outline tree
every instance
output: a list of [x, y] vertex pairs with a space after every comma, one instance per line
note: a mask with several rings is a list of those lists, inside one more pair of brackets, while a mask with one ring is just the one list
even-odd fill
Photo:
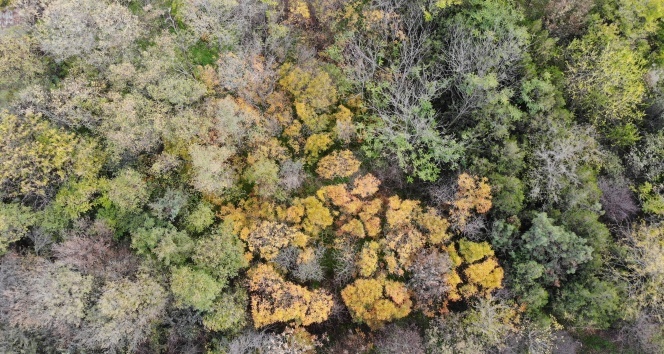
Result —
[[382, 354], [397, 354], [402, 353], [419, 354], [423, 354], [426, 352], [422, 337], [418, 328], [414, 326], [408, 327], [401, 327], [394, 324], [390, 324], [381, 330], [375, 343], [376, 352]]
[[383, 158], [389, 163], [394, 163], [409, 175], [410, 180], [416, 178], [427, 181], [434, 181], [440, 172], [441, 165], [446, 164], [453, 166], [458, 162], [463, 149], [453, 137], [446, 135], [431, 104], [443, 92], [443, 68], [431, 59], [435, 56], [431, 41], [434, 34], [434, 21], [427, 21], [419, 3], [414, 2], [382, 1], [358, 9], [356, 16], [363, 19], [362, 23], [353, 23], [353, 35], [345, 44], [343, 61], [347, 74], [356, 86], [366, 94], [368, 105], [377, 116], [376, 122], [369, 125], [362, 136], [365, 140], [363, 148], [371, 158]]
[[278, 254], [279, 250], [291, 244], [295, 246], [304, 247], [309, 237], [286, 224], [268, 221], [263, 221], [250, 232], [246, 240], [250, 251], [258, 253], [263, 258], [269, 261], [275, 258]]
[[452, 263], [449, 257], [446, 253], [442, 253], [435, 249], [427, 249], [425, 250], [420, 250], [414, 259], [412, 264], [408, 269], [411, 274], [410, 279], [407, 284], [410, 289], [412, 289], [415, 302], [415, 308], [423, 311], [426, 315], [431, 316], [438, 310], [443, 308], [444, 295], [451, 289], [448, 280], [448, 275], [452, 267]]
[[233, 186], [236, 178], [232, 167], [227, 161], [236, 153], [232, 148], [212, 146], [203, 146], [194, 144], [190, 146], [189, 151], [191, 156], [194, 173], [191, 183], [198, 190], [204, 193], [218, 195], [222, 193]]
[[617, 319], [620, 311], [621, 301], [618, 286], [610, 282], [601, 280], [595, 277], [590, 277], [583, 281], [578, 281], [567, 285], [561, 289], [559, 296], [553, 303], [553, 311], [560, 318], [581, 327], [588, 328], [593, 328], [606, 329]]
[[319, 161], [316, 171], [320, 176], [327, 179], [331, 179], [339, 177], [349, 177], [358, 171], [361, 163], [356, 159], [351, 151], [347, 150], [339, 151], [333, 151], [332, 153], [325, 156]]
[[231, 278], [236, 277], [242, 269], [248, 267], [248, 262], [244, 255], [245, 247], [244, 243], [236, 236], [228, 226], [224, 224], [217, 229], [213, 231], [211, 235], [197, 240], [194, 252], [192, 259], [196, 265], [217, 277], [221, 283], [227, 284]]
[[568, 48], [569, 57], [567, 79], [569, 92], [573, 105], [583, 112], [596, 127], [604, 129], [617, 129], [628, 124], [638, 122], [643, 116], [640, 106], [643, 101], [646, 89], [643, 79], [645, 72], [645, 62], [632, 48], [629, 42], [619, 36], [616, 25], [595, 24], [583, 38], [572, 41]]
[[215, 298], [220, 295], [221, 291], [227, 283], [218, 281], [213, 277], [202, 270], [198, 270], [188, 266], [178, 267], [171, 270], [171, 290], [176, 300], [179, 307], [191, 306], [196, 309], [202, 311], [208, 311], [212, 309]]
[[121, 95], [115, 92], [111, 92], [101, 107], [104, 119], [98, 129], [106, 138], [114, 153], [121, 156], [125, 155], [134, 156], [144, 152], [153, 150], [159, 142], [159, 137], [156, 124], [166, 112], [166, 107], [137, 93], [132, 93]]
[[509, 337], [515, 334], [520, 330], [518, 326], [521, 319], [516, 309], [508, 303], [495, 299], [478, 299], [470, 304], [471, 308], [465, 312], [447, 314], [438, 318], [426, 332], [427, 349], [432, 352], [447, 353], [472, 353], [496, 351], [513, 349], [507, 347]]
[[325, 130], [330, 122], [330, 120], [327, 116], [319, 114], [327, 109], [337, 101], [337, 90], [329, 74], [316, 65], [314, 61], [303, 66], [295, 66], [289, 63], [283, 65], [280, 70], [281, 78], [278, 83], [294, 97], [297, 115], [302, 121], [312, 132], [317, 133]]
[[8, 324], [27, 330], [41, 330], [52, 331], [62, 337], [65, 342], [71, 342], [77, 328], [81, 326], [86, 313], [87, 305], [87, 298], [93, 290], [93, 278], [68, 269], [40, 258], [30, 257], [22, 261], [23, 265], [14, 276], [18, 279], [15, 284], [4, 290], [2, 304], [4, 316]]
[[132, 169], [126, 169], [119, 172], [116, 177], [108, 181], [105, 195], [108, 200], [124, 212], [136, 212], [140, 210], [147, 201], [149, 195], [147, 184], [140, 173]]
[[40, 76], [45, 70], [44, 66], [37, 56], [34, 52], [35, 42], [33, 38], [18, 31], [8, 31], [0, 37], [0, 92], [6, 90], [15, 90], [32, 82]]
[[536, 148], [533, 153], [533, 168], [529, 170], [530, 197], [535, 200], [540, 200], [550, 204], [561, 203], [571, 187], [578, 187], [582, 182], [583, 173], [587, 172], [589, 168], [596, 167], [601, 161], [601, 154], [598, 143], [593, 137], [593, 130], [586, 128], [576, 127], [568, 128], [554, 125], [550, 134], [553, 138]]
[[248, 294], [242, 289], [238, 288], [231, 292], [223, 292], [213, 304], [211, 310], [203, 318], [203, 323], [206, 328], [212, 331], [239, 332], [246, 324], [247, 317], [246, 312], [248, 301]]
[[121, 55], [132, 43], [139, 33], [138, 19], [125, 7], [113, 2], [88, 0], [77, 2], [65, 0], [58, 0], [48, 3], [37, 26], [37, 36], [41, 49], [52, 56], [59, 62], [74, 56], [81, 56], [92, 63], [101, 66], [106, 63], [116, 55]]
[[74, 134], [56, 128], [37, 115], [31, 115], [19, 117], [4, 111], [0, 113], [0, 164], [1, 170], [0, 174], [1, 192], [3, 197], [23, 197], [49, 199], [59, 185], [70, 176], [76, 163], [77, 151], [77, 145], [82, 144]]
[[407, 316], [410, 313], [412, 305], [406, 286], [402, 283], [394, 281], [388, 280], [383, 276], [372, 279], [357, 279], [351, 284], [345, 287], [341, 292], [342, 299], [350, 311], [353, 317], [356, 322], [365, 323], [372, 329], [377, 329], [383, 326], [387, 322]]
[[98, 302], [86, 318], [86, 322], [77, 339], [85, 348], [109, 351], [134, 350], [145, 341], [152, 328], [164, 317], [168, 294], [164, 288], [147, 274], [139, 273], [135, 280], [123, 279], [107, 282], [101, 290]]
[[560, 281], [565, 279], [568, 274], [573, 274], [584, 263], [590, 260], [592, 256], [593, 249], [586, 245], [586, 241], [575, 234], [566, 230], [562, 227], [553, 225], [553, 221], [548, 217], [546, 213], [538, 213], [532, 221], [532, 225], [530, 229], [521, 236], [521, 252], [526, 259], [533, 260], [544, 266], [545, 270], [543, 277], [544, 284], [551, 285], [560, 286]]
[[294, 322], [299, 325], [308, 325], [325, 321], [329, 315], [333, 304], [332, 297], [323, 290], [315, 290], [311, 291], [303, 287], [284, 280], [271, 265], [260, 264], [250, 270], [248, 276], [251, 294], [251, 305], [253, 322], [256, 328], [279, 322]]
[[450, 213], [452, 218], [456, 222], [457, 226], [460, 230], [464, 229], [473, 209], [478, 213], [483, 214], [488, 212], [492, 205], [491, 189], [486, 178], [479, 179], [479, 178], [464, 173], [458, 176], [458, 185], [455, 199], [452, 203], [453, 208]]
[[30, 208], [17, 204], [10, 204], [0, 203], [0, 256], [6, 252], [9, 244], [15, 242], [28, 235], [30, 231], [31, 227], [35, 225], [37, 221], [36, 216]]
[[634, 200], [633, 195], [629, 188], [622, 181], [605, 179], [601, 179], [598, 184], [598, 185], [602, 192], [601, 203], [606, 216], [612, 221], [618, 223], [628, 218], [637, 212], [638, 208]]

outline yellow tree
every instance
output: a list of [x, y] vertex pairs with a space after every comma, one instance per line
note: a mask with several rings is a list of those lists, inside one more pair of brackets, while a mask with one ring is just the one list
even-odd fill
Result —
[[387, 280], [383, 275], [375, 279], [359, 279], [342, 290], [341, 295], [344, 302], [352, 314], [353, 318], [356, 322], [365, 323], [372, 329], [377, 329], [383, 326], [387, 322], [407, 316], [411, 310], [412, 302], [409, 296], [407, 288], [403, 283]]
[[458, 177], [458, 187], [455, 200], [452, 204], [451, 216], [460, 230], [464, 229], [473, 209], [480, 214], [488, 212], [492, 205], [491, 188], [486, 178], [480, 178], [464, 173]]
[[251, 293], [251, 302], [252, 317], [256, 328], [279, 322], [292, 322], [304, 326], [325, 321], [329, 316], [333, 303], [332, 297], [323, 290], [310, 291], [303, 287], [284, 280], [271, 265], [260, 264], [248, 272], [249, 286]]

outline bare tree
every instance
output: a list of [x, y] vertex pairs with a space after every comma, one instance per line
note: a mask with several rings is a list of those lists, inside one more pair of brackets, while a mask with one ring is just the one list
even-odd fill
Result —
[[612, 221], [618, 223], [623, 221], [628, 218], [639, 210], [634, 200], [632, 191], [629, 188], [625, 182], [604, 178], [600, 178], [598, 185], [602, 192], [602, 195], [600, 201], [607, 217]]

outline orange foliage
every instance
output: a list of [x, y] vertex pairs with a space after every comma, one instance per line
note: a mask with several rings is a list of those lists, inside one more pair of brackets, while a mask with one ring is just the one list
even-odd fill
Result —
[[359, 178], [354, 181], [354, 189], [350, 192], [354, 195], [364, 198], [374, 195], [378, 190], [381, 182], [377, 178], [371, 174], [368, 174]]
[[321, 159], [318, 164], [316, 171], [322, 178], [331, 179], [338, 177], [349, 177], [358, 171], [361, 163], [356, 159], [351, 151], [347, 150], [343, 150], [341, 151], [335, 151]]

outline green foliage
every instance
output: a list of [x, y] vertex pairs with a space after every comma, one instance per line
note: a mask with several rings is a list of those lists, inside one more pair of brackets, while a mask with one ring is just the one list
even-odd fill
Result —
[[215, 217], [215, 213], [210, 204], [203, 201], [201, 201], [191, 210], [187, 213], [185, 221], [185, 226], [188, 231], [192, 233], [199, 233], [203, 231], [214, 223]]
[[219, 282], [202, 270], [198, 270], [185, 266], [186, 267], [173, 268], [171, 272], [171, 289], [179, 307], [189, 306], [202, 311], [207, 311], [213, 308], [215, 298], [220, 294], [226, 283]]
[[611, 282], [603, 281], [594, 277], [592, 277], [582, 282], [576, 282], [566, 285], [560, 292], [553, 303], [553, 309], [558, 318], [568, 321], [576, 326], [587, 328], [600, 329], [606, 329], [618, 318], [621, 301], [617, 286]]
[[230, 292], [226, 292], [222, 293], [212, 306], [212, 310], [203, 317], [203, 325], [208, 329], [212, 331], [218, 331], [236, 333], [240, 331], [246, 324], [247, 320], [246, 309], [248, 305], [248, 296], [245, 290], [240, 288]]
[[149, 204], [150, 209], [153, 211], [154, 215], [163, 220], [168, 220], [172, 222], [180, 213], [180, 212], [187, 204], [189, 197], [187, 193], [182, 190], [179, 190], [168, 188], [162, 197], [158, 198], [155, 202]]
[[47, 198], [52, 191], [70, 175], [76, 161], [76, 147], [79, 142], [74, 134], [54, 127], [39, 115], [17, 116], [10, 114], [6, 111], [0, 111], [0, 176], [1, 196], [10, 198], [22, 196]]
[[188, 52], [192, 59], [193, 63], [201, 66], [210, 65], [214, 64], [218, 58], [218, 49], [214, 47], [203, 41], [199, 41], [194, 45], [189, 48]]
[[[589, 33], [582, 38], [574, 40], [568, 47], [570, 59], [568, 66], [568, 89], [574, 105], [584, 112], [590, 122], [596, 126], [602, 128], [637, 122], [644, 116], [640, 109], [646, 90], [643, 78], [645, 71], [645, 62], [631, 46], [629, 42], [618, 35], [617, 29], [614, 25], [596, 24], [591, 29]], [[625, 141], [624, 135], [617, 142]]]
[[258, 195], [265, 198], [268, 198], [274, 195], [277, 191], [279, 180], [279, 166], [273, 160], [265, 159], [261, 159], [250, 166], [245, 172], [244, 176], [247, 181], [254, 184], [254, 188]]
[[82, 214], [86, 213], [92, 209], [94, 204], [92, 200], [94, 195], [99, 191], [99, 181], [95, 179], [96, 180], [82, 179], [84, 180], [70, 182], [63, 185], [57, 193], [54, 201], [54, 205], [62, 210], [67, 217], [72, 220], [78, 219]]
[[226, 284], [228, 280], [237, 276], [240, 270], [248, 267], [248, 262], [244, 256], [244, 244], [232, 231], [228, 226], [222, 225], [209, 236], [198, 240], [196, 244], [196, 248], [193, 257], [194, 262], [202, 269], [216, 276], [219, 282]]
[[162, 262], [166, 265], [176, 265], [181, 264], [190, 256], [194, 249], [194, 241], [183, 231], [179, 231], [169, 224], [165, 226], [157, 225], [152, 219], [148, 219], [142, 227], [137, 228], [131, 231], [132, 241], [131, 246], [139, 254], [143, 254], [148, 255], [153, 254]]
[[119, 208], [123, 212], [138, 212], [146, 202], [149, 195], [147, 184], [140, 173], [132, 169], [126, 169], [119, 172], [116, 177], [108, 181], [107, 187], [105, 193], [106, 199]]
[[524, 207], [525, 195], [524, 186], [520, 179], [515, 177], [499, 175], [490, 175], [490, 181], [492, 188], [492, 210], [500, 215], [509, 216], [518, 215]]
[[0, 203], [0, 256], [6, 252], [9, 244], [17, 241], [26, 236], [30, 230], [31, 227], [35, 225], [37, 221], [35, 213], [30, 208], [17, 204], [11, 203], [13, 204]]
[[592, 258], [592, 248], [586, 245], [586, 241], [575, 234], [566, 230], [562, 227], [553, 225], [553, 221], [544, 213], [537, 213], [532, 222], [532, 227], [521, 236], [521, 255], [527, 259], [532, 260], [544, 266], [545, 272], [542, 278], [544, 284], [549, 285], [558, 285], [569, 274], [575, 273], [579, 266], [588, 261]]

